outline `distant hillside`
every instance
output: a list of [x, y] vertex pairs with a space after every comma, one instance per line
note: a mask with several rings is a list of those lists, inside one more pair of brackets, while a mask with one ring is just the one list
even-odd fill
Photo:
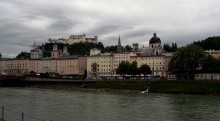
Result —
[[[97, 48], [102, 50], [104, 47], [104, 46], [100, 41], [98, 44], [92, 43], [76, 43], [72, 45], [67, 45], [68, 51], [70, 54], [71, 55], [89, 55], [90, 49], [93, 48]], [[41, 48], [42, 49], [44, 53], [48, 53], [48, 52], [52, 51], [53, 47], [54, 44], [52, 43], [46, 43], [42, 45]], [[57, 43], [58, 47], [59, 50], [63, 50], [64, 44], [60, 43]]]
[[104, 46], [100, 41], [98, 44], [92, 43], [78, 43], [71, 45], [66, 46], [68, 47], [68, 51], [70, 54], [71, 55], [89, 55], [90, 51], [90, 49], [95, 48], [97, 48], [101, 50], [105, 47]]
[[213, 49], [216, 50], [220, 50], [220, 36], [215, 36], [217, 37], [210, 37], [204, 40], [194, 42], [193, 44], [197, 45], [201, 47], [205, 50]]

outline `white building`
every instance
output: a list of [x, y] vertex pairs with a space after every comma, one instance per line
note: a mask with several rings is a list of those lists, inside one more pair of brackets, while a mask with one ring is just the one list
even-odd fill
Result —
[[39, 47], [39, 45], [38, 47], [34, 41], [34, 46], [33, 44], [32, 49], [30, 53], [31, 53], [31, 59], [39, 59], [43, 58], [43, 53]]
[[97, 45], [98, 41], [98, 36], [94, 36], [94, 38], [87, 38], [85, 34], [81, 35], [70, 35], [68, 39], [61, 38], [57, 39], [53, 39], [49, 38], [49, 43], [60, 43], [67, 44], [71, 45], [75, 43], [80, 43], [80, 42], [84, 43], [88, 42], [92, 43], [96, 43]]

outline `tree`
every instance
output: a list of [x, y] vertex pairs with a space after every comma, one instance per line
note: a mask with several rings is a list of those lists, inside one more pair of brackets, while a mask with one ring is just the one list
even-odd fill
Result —
[[30, 53], [26, 52], [23, 52], [19, 53], [16, 57], [16, 59], [29, 59], [30, 57]]
[[167, 42], [165, 45], [164, 43], [163, 49], [168, 52], [175, 52], [177, 49], [177, 44], [176, 43], [172, 43], [172, 46], [170, 46]]
[[152, 73], [150, 67], [146, 64], [144, 64], [140, 66], [139, 69], [139, 73], [144, 75], [144, 80], [147, 74], [151, 74]]
[[[71, 45], [67, 45], [69, 44], [66, 45], [68, 49], [68, 51], [70, 54], [71, 55], [89, 55], [90, 49], [93, 48], [97, 48], [101, 50], [105, 47], [103, 45], [100, 41], [98, 44], [94, 43], [86, 42], [87, 43], [83, 43], [79, 42], [81, 43], [75, 43]], [[50, 57], [50, 54], [49, 54], [53, 49], [53, 47], [54, 43], [44, 43], [46, 44], [42, 44], [41, 48], [40, 46], [41, 50], [45, 50], [43, 51], [45, 55], [43, 56], [46, 57]], [[62, 50], [65, 45], [65, 44], [61, 43], [57, 43], [58, 49], [61, 50]]]
[[117, 52], [117, 45], [113, 46], [108, 46], [102, 49], [101, 52], [105, 53], [106, 52], [115, 52], [113, 53]]
[[194, 42], [193, 44], [197, 45], [201, 47], [205, 50], [213, 49], [216, 50], [220, 50], [220, 36], [215, 36], [217, 37], [213, 36], [215, 37], [209, 37], [204, 40]]
[[129, 73], [128, 72], [128, 71], [130, 64], [128, 61], [121, 61], [123, 62], [119, 63], [119, 65], [116, 71], [116, 73], [121, 75], [123, 78], [124, 79], [125, 78], [125, 74]]
[[133, 76], [134, 79], [134, 76], [138, 74], [138, 72], [137, 61], [133, 61], [130, 65], [129, 67], [128, 74]]
[[126, 45], [125, 47], [125, 51], [131, 51], [132, 49], [132, 47], [130, 45]]
[[49, 52], [45, 51], [44, 53], [43, 51], [43, 57], [51, 57], [51, 52]]
[[203, 49], [200, 47], [192, 44], [184, 47], [178, 48], [176, 52], [174, 54], [170, 61], [168, 70], [172, 73], [195, 73], [197, 67], [201, 64], [201, 60], [204, 56]]
[[219, 72], [220, 70], [220, 59], [217, 59], [210, 55], [205, 56], [202, 60], [202, 68], [203, 72], [209, 73], [210, 72]]

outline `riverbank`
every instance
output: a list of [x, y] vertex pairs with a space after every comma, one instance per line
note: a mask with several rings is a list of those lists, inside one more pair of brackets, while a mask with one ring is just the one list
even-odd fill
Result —
[[149, 85], [149, 93], [160, 93], [179, 94], [191, 94], [210, 95], [220, 95], [220, 82], [218, 81], [99, 81], [88, 85], [85, 85], [83, 88], [102, 90], [108, 90], [108, 89], [112, 90], [116, 89], [117, 90], [124, 90], [139, 91], [143, 91], [147, 89], [148, 83]]
[[[179, 94], [190, 94], [209, 95], [220, 95], [220, 81], [208, 81], [210, 80], [202, 81], [197, 81], [193, 80], [189, 81], [190, 80], [184, 81], [169, 81], [147, 80], [149, 81], [143, 80], [97, 80], [99, 81], [91, 80], [70, 80], [66, 81], [60, 80], [45, 80], [41, 79], [39, 80], [32, 80], [16, 81], [8, 82], [8, 85], [11, 86], [31, 87], [38, 88], [59, 89], [74, 90], [85, 90], [92, 91], [90, 90], [100, 91], [104, 91], [125, 92], [138, 92], [145, 91], [149, 84], [149, 93], [158, 93]], [[3, 83], [1, 86], [4, 86]], [[6, 84], [5, 86], [7, 86], [7, 82]]]
[[178, 94], [189, 94], [210, 95], [220, 95], [220, 81], [194, 81], [196, 80], [186, 81], [148, 81], [138, 80], [134, 81], [134, 80], [129, 81], [123, 80], [98, 80], [100, 81], [95, 81], [91, 83], [66, 83], [56, 83], [58, 84], [52, 83], [42, 83], [34, 84], [30, 83], [26, 86], [30, 87], [45, 88], [49, 88], [73, 90], [97, 91], [101, 91], [122, 92], [138, 92], [145, 91], [149, 84], [149, 93], [157, 93]]

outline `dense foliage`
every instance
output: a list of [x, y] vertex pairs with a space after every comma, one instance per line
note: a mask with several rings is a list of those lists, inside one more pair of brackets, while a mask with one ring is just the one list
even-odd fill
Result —
[[[107, 46], [100, 51], [103, 53], [107, 52], [111, 52], [116, 53], [117, 51], [117, 45], [113, 46], [114, 45], [110, 46]], [[121, 47], [124, 49], [122, 50], [126, 52], [127, 51], [131, 51], [132, 50], [131, 46], [127, 45], [125, 47]]]
[[110, 46], [107, 46], [100, 51], [103, 52], [101, 53], [110, 52], [116, 53], [117, 51], [117, 45], [113, 46], [114, 45]]
[[212, 72], [220, 72], [220, 59], [217, 59], [210, 55], [206, 55], [202, 60], [201, 64], [202, 66], [202, 71], [205, 72], [209, 72], [207, 73]]
[[176, 43], [172, 43], [172, 46], [170, 46], [167, 42], [165, 45], [164, 43], [163, 49], [167, 52], [175, 52], [177, 49], [177, 44]]
[[126, 74], [131, 75], [132, 75], [132, 78], [134, 78], [136, 74], [137, 75], [144, 74], [144, 78], [145, 80], [145, 76], [148, 74], [151, 74], [151, 71], [149, 66], [145, 64], [143, 66], [142, 64], [140, 68], [137, 67], [137, 63], [138, 62], [134, 61], [131, 63], [130, 63], [127, 61], [122, 61], [119, 65], [116, 71], [118, 75], [119, 73], [124, 79]]
[[16, 57], [16, 59], [29, 59], [30, 57], [30, 53], [26, 52], [23, 52], [19, 53]]
[[204, 50], [200, 47], [196, 45], [192, 44], [184, 47], [178, 48], [176, 52], [174, 54], [170, 61], [168, 70], [170, 71], [168, 72], [179, 74], [185, 74], [183, 73], [189, 74], [193, 74], [199, 72], [209, 73], [212, 72], [220, 72], [220, 59], [214, 58], [213, 56], [204, 54]]
[[194, 45], [187, 45], [187, 46], [179, 48], [177, 50], [174, 54], [170, 61], [169, 66], [169, 72], [174, 73], [195, 73], [195, 72], [197, 68], [201, 62], [201, 61], [204, 56], [203, 49], [198, 46]]
[[204, 40], [194, 42], [194, 43], [192, 44], [197, 45], [199, 46], [205, 50], [213, 49], [216, 50], [220, 50], [220, 36], [215, 36], [217, 37], [210, 37]]
[[[103, 49], [104, 47], [104, 45], [103, 44], [99, 42], [98, 44], [94, 43], [77, 43], [70, 45], [66, 45], [68, 49], [68, 51], [70, 54], [71, 55], [89, 55], [90, 49], [94, 48]], [[41, 46], [42, 50], [44, 50], [44, 52], [48, 52], [49, 52], [52, 51], [53, 47], [54, 44], [52, 43], [45, 43], [45, 44]], [[65, 45], [66, 44], [58, 43], [57, 42], [58, 48], [59, 50], [63, 50], [63, 48]], [[50, 55], [47, 53], [48, 57]]]
[[129, 73], [128, 72], [128, 71], [130, 64], [128, 61], [122, 61], [119, 65], [116, 71], [118, 75], [119, 74], [124, 78], [125, 78], [125, 74]]
[[90, 51], [90, 49], [94, 48], [103, 49], [104, 47], [102, 43], [94, 44], [96, 43], [76, 43], [72, 45], [69, 45], [68, 47], [68, 51], [70, 54], [71, 55], [89, 55]]
[[146, 64], [144, 64], [140, 66], [139, 69], [139, 73], [144, 75], [144, 80], [147, 74], [151, 74], [151, 70], [149, 66]]

